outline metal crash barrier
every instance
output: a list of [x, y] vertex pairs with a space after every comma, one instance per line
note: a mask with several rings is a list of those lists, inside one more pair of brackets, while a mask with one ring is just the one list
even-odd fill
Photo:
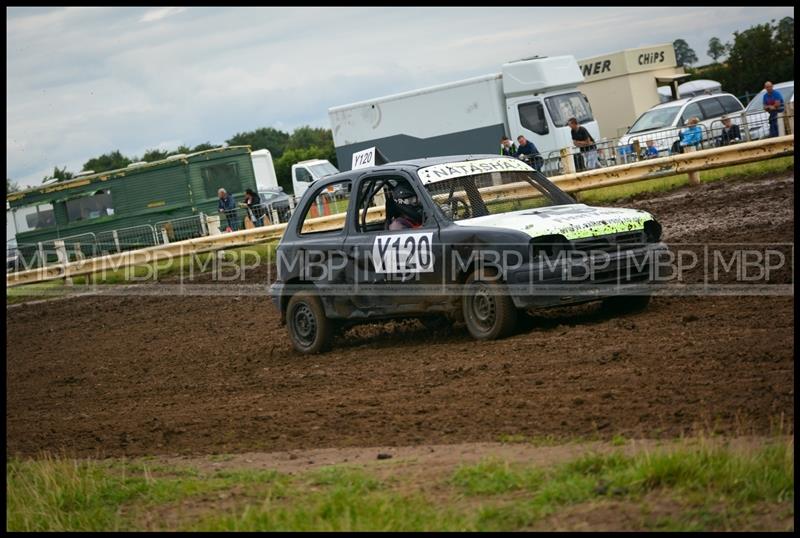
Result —
[[[794, 151], [794, 134], [784, 136], [703, 149], [693, 152], [649, 159], [582, 172], [570, 173], [550, 177], [563, 191], [574, 192], [646, 180], [667, 176], [699, 171], [793, 155]], [[287, 224], [279, 223], [234, 232], [214, 234], [141, 249], [125, 251], [100, 257], [71, 261], [67, 258], [57, 263], [38, 268], [8, 273], [7, 286], [11, 286], [71, 277], [155, 262], [175, 256], [182, 256], [227, 248], [267, 242], [280, 239]], [[499, 197], [532, 196], [535, 190], [531, 185], [521, 182], [497, 187], [490, 187], [493, 196]], [[324, 230], [328, 227], [343, 227], [345, 212], [307, 219], [304, 225], [309, 230]]]

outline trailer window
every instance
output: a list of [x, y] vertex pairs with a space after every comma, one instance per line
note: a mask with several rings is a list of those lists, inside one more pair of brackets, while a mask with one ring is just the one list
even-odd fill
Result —
[[89, 220], [105, 216], [114, 215], [114, 211], [110, 189], [98, 190], [93, 196], [87, 196], [66, 201], [67, 218], [69, 222], [85, 220]]
[[229, 193], [239, 193], [243, 191], [237, 163], [220, 164], [207, 166], [201, 169], [201, 173], [207, 198], [216, 198], [218, 189], [223, 188]]
[[580, 92], [573, 92], [545, 98], [545, 100], [553, 122], [557, 127], [563, 127], [567, 125], [567, 121], [572, 117], [575, 117], [579, 123], [589, 122], [594, 120], [590, 105], [585, 95]]
[[14, 218], [17, 232], [22, 232], [50, 227], [55, 225], [55, 218], [52, 204], [41, 204], [39, 205], [20, 208], [13, 211]]
[[518, 105], [518, 111], [521, 124], [523, 127], [537, 134], [544, 135], [549, 133], [549, 129], [546, 120], [542, 103], [538, 101], [527, 103]]

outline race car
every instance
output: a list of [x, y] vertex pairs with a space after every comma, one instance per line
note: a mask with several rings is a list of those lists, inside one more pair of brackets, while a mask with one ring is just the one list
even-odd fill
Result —
[[[418, 318], [429, 328], [462, 321], [475, 339], [490, 340], [510, 336], [527, 310], [601, 300], [616, 311], [633, 311], [645, 307], [660, 277], [661, 257], [668, 251], [661, 239], [661, 227], [650, 213], [639, 210], [589, 206], [579, 203], [541, 173], [519, 159], [493, 155], [466, 155], [402, 161], [339, 173], [318, 182], [300, 200], [277, 247], [277, 278], [269, 290], [296, 351], [313, 354], [328, 349], [335, 331], [361, 323], [401, 318]], [[326, 195], [333, 186], [340, 195], [336, 201]]]

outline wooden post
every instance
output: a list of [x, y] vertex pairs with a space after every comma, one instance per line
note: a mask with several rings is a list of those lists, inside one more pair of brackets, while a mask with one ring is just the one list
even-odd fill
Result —
[[278, 224], [280, 221], [279, 215], [275, 207], [271, 207], [272, 224]]
[[69, 286], [73, 286], [73, 281], [68, 275], [67, 265], [69, 262], [66, 250], [64, 240], [55, 240], [54, 244], [58, 261], [63, 267], [64, 273], [64, 279], [65, 285]]
[[575, 167], [573, 157], [570, 148], [562, 148], [560, 151], [560, 155], [563, 171], [564, 174], [568, 174], [575, 173]]
[[121, 249], [117, 230], [112, 230], [112, 234], [116, 249], [118, 253], [121, 252]]
[[[692, 171], [688, 173], [688, 177], [690, 185], [695, 186], [700, 185], [700, 177], [698, 171]], [[693, 146], [685, 146], [684, 149], [684, 153], [688, 153], [695, 152], [696, 148]]]

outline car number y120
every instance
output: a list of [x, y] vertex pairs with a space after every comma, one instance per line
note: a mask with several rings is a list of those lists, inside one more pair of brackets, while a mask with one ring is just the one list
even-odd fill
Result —
[[372, 255], [376, 273], [425, 273], [434, 271], [434, 261], [432, 245], [433, 232], [415, 233], [384, 235], [375, 236]]

